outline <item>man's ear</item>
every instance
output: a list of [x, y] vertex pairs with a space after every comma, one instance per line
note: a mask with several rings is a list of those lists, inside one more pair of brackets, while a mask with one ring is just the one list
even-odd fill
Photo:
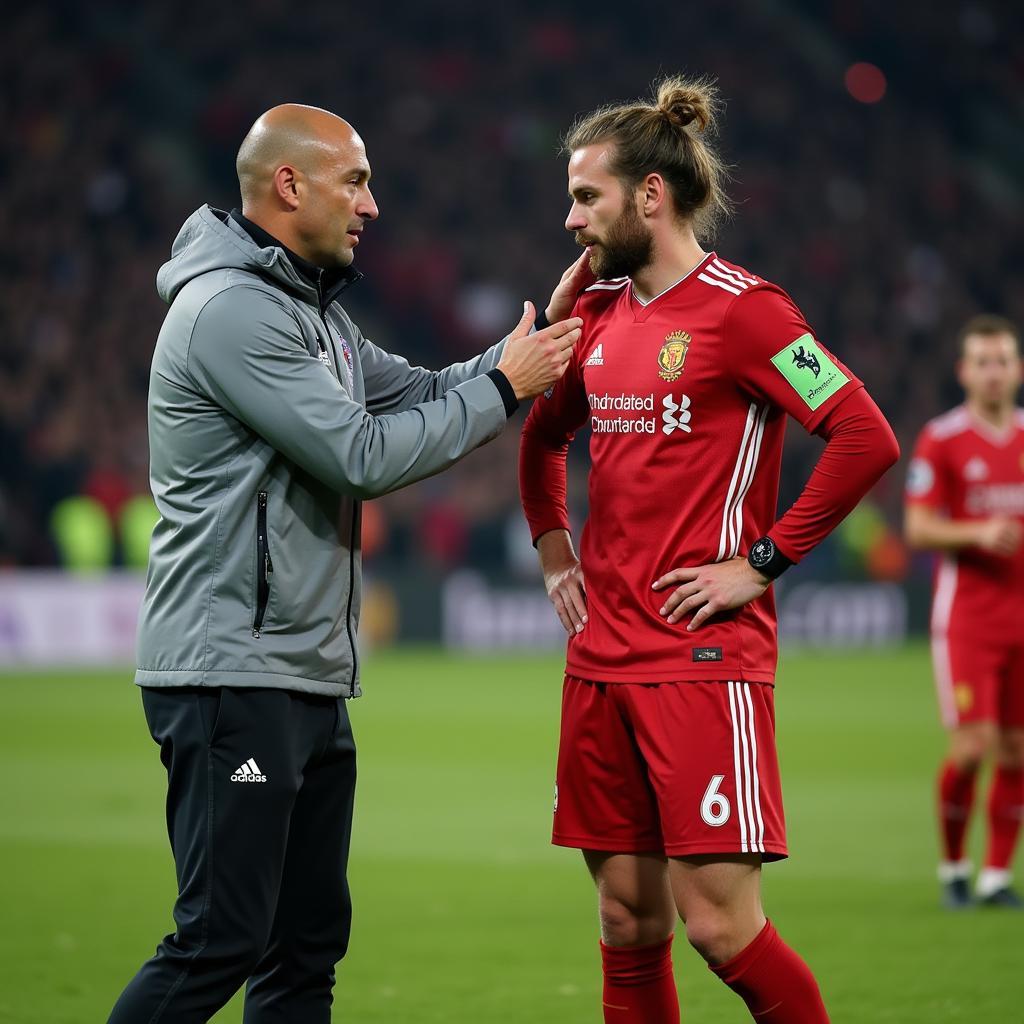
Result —
[[642, 200], [641, 205], [644, 216], [653, 216], [666, 200], [667, 192], [667, 186], [662, 176], [658, 173], [651, 173], [646, 176], [641, 184], [642, 192]]
[[289, 209], [296, 209], [299, 202], [301, 185], [299, 172], [293, 166], [285, 164], [278, 167], [274, 174], [273, 183], [275, 197]]

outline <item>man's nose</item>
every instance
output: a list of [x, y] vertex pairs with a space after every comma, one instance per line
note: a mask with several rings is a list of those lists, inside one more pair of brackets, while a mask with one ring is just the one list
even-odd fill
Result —
[[578, 210], [576, 204], [573, 204], [566, 219], [565, 224], [566, 231], [574, 232], [579, 231], [586, 227], [586, 220]]
[[379, 210], [370, 190], [366, 187], [364, 197], [356, 209], [356, 213], [367, 220], [375, 220], [379, 215]]

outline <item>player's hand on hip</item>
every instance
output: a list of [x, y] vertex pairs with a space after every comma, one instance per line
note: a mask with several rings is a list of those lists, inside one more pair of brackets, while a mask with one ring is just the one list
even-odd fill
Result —
[[582, 632], [588, 619], [585, 583], [580, 561], [574, 561], [567, 565], [544, 572], [544, 582], [548, 595], [554, 606], [561, 622], [571, 636]]
[[548, 322], [553, 323], [557, 320], [567, 317], [571, 312], [580, 291], [594, 283], [597, 279], [590, 268], [589, 257], [589, 249], [585, 249], [579, 258], [565, 270], [558, 284], [554, 290], [545, 312]]
[[996, 516], [983, 521], [979, 524], [978, 541], [978, 546], [989, 553], [1004, 557], [1010, 557], [1016, 552], [1024, 538], [1024, 528], [1019, 520], [1003, 516]]
[[518, 399], [530, 398], [542, 393], [554, 384], [565, 372], [573, 347], [580, 337], [583, 321], [578, 317], [560, 321], [532, 335], [529, 333], [535, 318], [533, 303], [525, 302], [523, 317], [508, 338], [497, 368], [505, 374], [513, 388]]
[[714, 614], [740, 607], [761, 596], [770, 584], [770, 580], [755, 570], [743, 556], [726, 561], [695, 567], [673, 569], [654, 582], [653, 589], [662, 590], [676, 584], [676, 589], [667, 597], [659, 612], [670, 623], [676, 623], [689, 613], [695, 613], [686, 629], [693, 632]]

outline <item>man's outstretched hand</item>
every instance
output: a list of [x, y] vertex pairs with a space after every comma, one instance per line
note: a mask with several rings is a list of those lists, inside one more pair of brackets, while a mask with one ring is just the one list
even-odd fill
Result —
[[523, 317], [507, 339], [504, 350], [496, 368], [504, 373], [515, 392], [517, 399], [531, 398], [544, 392], [562, 376], [568, 364], [573, 347], [580, 337], [583, 320], [577, 317], [553, 323], [534, 334], [529, 333], [534, 323], [535, 311], [532, 303], [525, 302]]

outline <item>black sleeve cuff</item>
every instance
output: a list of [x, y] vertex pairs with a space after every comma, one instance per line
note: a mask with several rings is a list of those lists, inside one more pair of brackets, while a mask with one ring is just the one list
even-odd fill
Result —
[[550, 325], [544, 310], [538, 310], [535, 317], [534, 326], [535, 330], [539, 331], [544, 329]]
[[505, 374], [496, 368], [487, 372], [486, 376], [492, 381], [499, 392], [504, 404], [506, 415], [509, 419], [517, 411], [519, 403], [512, 386]]

